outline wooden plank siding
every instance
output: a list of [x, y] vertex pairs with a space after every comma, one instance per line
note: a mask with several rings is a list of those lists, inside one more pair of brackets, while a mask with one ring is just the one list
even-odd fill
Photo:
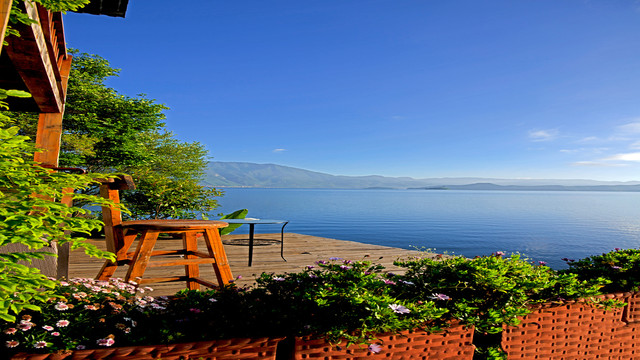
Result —
[[[248, 268], [248, 246], [238, 244], [246, 244], [247, 235], [228, 235], [222, 237], [229, 263], [234, 277], [242, 276], [237, 282], [241, 286], [254, 284], [254, 278], [263, 272], [272, 273], [297, 272], [319, 260], [327, 260], [331, 257], [338, 257], [351, 260], [361, 260], [366, 259], [386, 266], [388, 271], [399, 272], [399, 268], [393, 266], [393, 261], [399, 258], [407, 258], [419, 255], [417, 251], [360, 243], [293, 233], [285, 233], [284, 255], [286, 262], [280, 257], [280, 245], [274, 241], [280, 238], [279, 232], [272, 234], [256, 234], [256, 240], [260, 245], [254, 246], [253, 266]], [[87, 257], [80, 249], [71, 253], [69, 277], [95, 277], [103, 264], [102, 260]], [[185, 275], [184, 265], [174, 267], [148, 267], [144, 277], [169, 278]], [[149, 284], [154, 290], [151, 295], [170, 295], [187, 286], [185, 282]], [[181, 248], [182, 239], [159, 239], [155, 250], [163, 250]], [[212, 266], [200, 265], [200, 277], [215, 282], [216, 278]], [[113, 276], [123, 278], [128, 266], [121, 266]], [[106, 242], [101, 239], [88, 241], [104, 250]], [[198, 242], [198, 251], [206, 251], [206, 247], [200, 238]], [[155, 260], [163, 260], [159, 255]]]
[[5, 34], [8, 24], [10, 12], [12, 5], [13, 0], [0, 0], [0, 54], [3, 46], [2, 42], [4, 39]]

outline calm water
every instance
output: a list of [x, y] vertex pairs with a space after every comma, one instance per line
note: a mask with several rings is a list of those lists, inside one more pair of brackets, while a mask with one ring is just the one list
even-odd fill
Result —
[[[216, 213], [228, 213], [241, 208], [249, 209], [248, 217], [291, 220], [284, 231], [411, 249], [415, 247], [470, 256], [489, 254], [495, 251], [520, 252], [535, 260], [547, 261], [554, 268], [564, 268], [563, 257], [579, 258], [608, 251], [614, 248], [640, 248], [640, 193], [588, 192], [466, 191], [284, 189], [226, 189]], [[257, 225], [257, 232], [278, 232], [277, 225]], [[249, 227], [243, 226], [236, 233], [246, 233]]]

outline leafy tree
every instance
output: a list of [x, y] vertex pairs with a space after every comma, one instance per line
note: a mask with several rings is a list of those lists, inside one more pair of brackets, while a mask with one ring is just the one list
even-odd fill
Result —
[[[141, 95], [134, 97], [123, 95], [105, 85], [107, 78], [118, 76], [119, 70], [111, 67], [108, 61], [102, 57], [70, 50], [74, 57], [69, 80], [60, 159], [61, 166], [80, 167], [99, 172], [120, 172], [132, 174], [137, 186], [136, 190], [124, 193], [123, 202], [131, 211], [134, 218], [194, 218], [200, 213], [208, 212], [217, 207], [216, 197], [221, 195], [220, 191], [199, 185], [207, 163], [207, 150], [198, 142], [182, 142], [165, 129], [164, 112], [167, 107]], [[14, 114], [25, 134], [35, 136], [37, 122], [34, 115]]]
[[[0, 118], [0, 247], [14, 244], [23, 245], [22, 250], [13, 248], [10, 252], [0, 253], [0, 319], [11, 321], [15, 320], [15, 315], [24, 309], [38, 310], [37, 301], [47, 301], [52, 295], [52, 289], [55, 283], [37, 270], [26, 265], [33, 259], [41, 259], [50, 253], [35, 251], [44, 247], [51, 246], [54, 240], [61, 244], [70, 243], [72, 249], [83, 248], [88, 255], [112, 259], [115, 255], [99, 250], [94, 246], [85, 242], [86, 239], [76, 234], [82, 233], [87, 234], [103, 225], [99, 220], [74, 215], [86, 213], [86, 209], [65, 205], [59, 201], [63, 196], [97, 205], [106, 205], [112, 203], [100, 197], [70, 192], [66, 189], [82, 189], [93, 183], [97, 183], [96, 179], [107, 177], [101, 174], [83, 175], [54, 172], [39, 166], [31, 160], [36, 149], [28, 137], [19, 135], [17, 126], [7, 126], [7, 118], [4, 114]], [[6, 108], [6, 103], [1, 101], [8, 96], [29, 96], [22, 92], [0, 90], [0, 108]], [[72, 238], [71, 232], [76, 233]]]

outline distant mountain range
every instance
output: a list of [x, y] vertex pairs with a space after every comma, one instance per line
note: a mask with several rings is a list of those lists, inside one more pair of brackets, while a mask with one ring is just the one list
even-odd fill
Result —
[[288, 188], [323, 188], [346, 189], [414, 189], [437, 190], [522, 190], [555, 191], [640, 191], [640, 181], [621, 182], [572, 179], [504, 179], [482, 178], [436, 178], [416, 179], [409, 177], [387, 177], [375, 175], [363, 176], [346, 176], [334, 175], [274, 164], [260, 164], [240, 162], [210, 162], [203, 182], [205, 186], [222, 187]]

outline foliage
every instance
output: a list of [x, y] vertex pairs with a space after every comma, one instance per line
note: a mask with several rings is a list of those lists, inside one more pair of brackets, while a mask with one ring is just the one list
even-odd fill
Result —
[[393, 281], [402, 282], [411, 286], [396, 287], [396, 296], [410, 300], [435, 299], [439, 305], [447, 308], [451, 317], [459, 319], [467, 324], [474, 325], [479, 333], [500, 333], [504, 325], [515, 325], [519, 323], [518, 317], [531, 313], [529, 305], [545, 302], [579, 298], [589, 298], [599, 294], [598, 290], [603, 286], [602, 281], [589, 283], [579, 280], [575, 274], [559, 274], [543, 264], [534, 265], [517, 254], [505, 257], [501, 251], [489, 256], [485, 256], [468, 259], [463, 257], [423, 258], [406, 261], [399, 261], [395, 264], [408, 269], [404, 275], [393, 277]]
[[335, 344], [345, 340], [349, 343], [365, 343], [374, 341], [376, 334], [419, 328], [434, 330], [439, 326], [434, 321], [447, 311], [430, 300], [416, 302], [399, 300], [391, 295], [391, 289], [393, 285], [380, 276], [379, 272], [384, 268], [379, 265], [373, 265], [367, 261], [353, 261], [333, 258], [328, 261], [318, 261], [315, 266], [307, 266], [303, 272], [279, 275], [263, 274], [257, 281], [258, 287], [255, 291], [264, 293], [263, 310], [269, 313], [272, 319], [271, 325], [279, 334], [290, 335], [308, 335], [323, 336]]
[[156, 133], [148, 132], [140, 135], [142, 142], [142, 147], [146, 149], [146, 153], [152, 155], [149, 160], [141, 164], [122, 169], [132, 175], [137, 186], [137, 190], [124, 192], [123, 200], [128, 206], [132, 213], [132, 217], [137, 219], [144, 218], [195, 218], [201, 213], [210, 211], [218, 207], [216, 197], [223, 195], [220, 191], [200, 185], [200, 180], [203, 174], [203, 170], [207, 165], [206, 157], [207, 153], [202, 144], [195, 142], [191, 143], [181, 142], [173, 138], [173, 133]]
[[[60, 161], [61, 166], [80, 167], [99, 172], [118, 172], [132, 174], [137, 190], [123, 193], [122, 200], [136, 219], [153, 218], [194, 218], [218, 207], [215, 197], [222, 196], [220, 191], [200, 185], [207, 163], [208, 153], [203, 144], [196, 142], [183, 142], [176, 139], [173, 133], [166, 131], [164, 122], [166, 106], [149, 99], [142, 95], [131, 97], [123, 95], [105, 85], [107, 79], [118, 75], [119, 70], [110, 66], [109, 62], [100, 56], [80, 53], [76, 50], [69, 50], [74, 57], [69, 80]], [[25, 135], [35, 135], [37, 122], [34, 114], [13, 114]]]
[[640, 291], [640, 249], [620, 249], [618, 248], [610, 252], [592, 256], [576, 261], [572, 259], [563, 258], [570, 268], [560, 272], [567, 274], [574, 274], [580, 279], [584, 281], [591, 281], [604, 279], [608, 282], [603, 289], [604, 292], [610, 293], [617, 292]]
[[[248, 209], [242, 209], [233, 212], [229, 214], [223, 215], [220, 219], [220, 220], [229, 219], [244, 219], [248, 213]], [[231, 233], [244, 224], [229, 224], [227, 227], [218, 229], [221, 236], [222, 235], [227, 235]]]
[[53, 293], [56, 297], [52, 298], [43, 305], [41, 312], [25, 311], [17, 321], [3, 324], [0, 340], [6, 347], [16, 351], [39, 352], [51, 352], [59, 350], [105, 347], [114, 345], [121, 346], [135, 343], [145, 334], [144, 319], [146, 309], [162, 308], [164, 303], [162, 298], [157, 299], [149, 296], [141, 297], [143, 293], [151, 288], [139, 288], [133, 283], [126, 283], [117, 278], [106, 281], [97, 281], [90, 279], [72, 279], [68, 281], [62, 281], [54, 289]]
[[[101, 251], [94, 246], [85, 242], [83, 237], [71, 237], [70, 233], [87, 234], [103, 225], [100, 221], [75, 215], [87, 214], [87, 210], [62, 204], [60, 200], [63, 196], [97, 205], [112, 203], [103, 198], [71, 192], [67, 189], [81, 189], [107, 176], [102, 174], [82, 175], [54, 172], [39, 166], [32, 161], [35, 148], [29, 141], [28, 137], [18, 135], [18, 127], [6, 127], [0, 118], [0, 247], [15, 243], [25, 247], [21, 250], [0, 254], [0, 319], [13, 320], [15, 315], [24, 309], [38, 310], [37, 302], [48, 300], [53, 283], [36, 269], [26, 266], [33, 259], [42, 259], [47, 253], [33, 251], [51, 246], [56, 240], [58, 244], [69, 243], [72, 249], [83, 248], [88, 255], [104, 258], [113, 258], [113, 254]], [[9, 95], [25, 95], [9, 91], [2, 91], [0, 95], [0, 101]]]

